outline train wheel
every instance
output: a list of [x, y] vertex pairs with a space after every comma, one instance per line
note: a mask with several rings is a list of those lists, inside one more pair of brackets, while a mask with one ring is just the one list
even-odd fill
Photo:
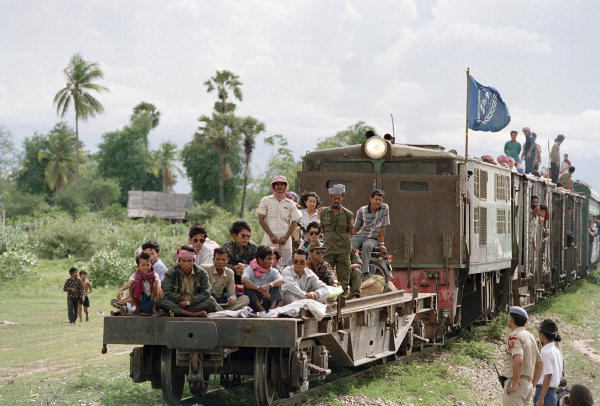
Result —
[[279, 359], [277, 375], [281, 377], [281, 378], [277, 380], [277, 388], [279, 399], [290, 397], [290, 395], [293, 391], [291, 384], [290, 357], [290, 350], [283, 348], [279, 350]]
[[176, 350], [163, 347], [161, 354], [161, 364], [160, 368], [161, 372], [161, 385], [163, 398], [167, 404], [175, 406], [180, 404], [180, 401], [182, 397], [185, 377], [185, 373], [176, 365]]
[[[272, 375], [274, 363], [272, 357], [273, 354], [269, 348], [256, 348], [254, 366], [254, 386], [256, 399], [258, 406], [268, 406], [273, 403], [275, 392], [275, 383], [272, 378]], [[278, 358], [276, 361], [278, 365]]]

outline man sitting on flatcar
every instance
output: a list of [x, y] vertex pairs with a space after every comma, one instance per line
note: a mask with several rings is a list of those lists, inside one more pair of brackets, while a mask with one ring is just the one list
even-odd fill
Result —
[[338, 282], [335, 271], [333, 269], [330, 264], [323, 259], [325, 252], [325, 246], [323, 245], [318, 240], [309, 245], [309, 260], [307, 266], [310, 269], [316, 274], [319, 279], [329, 286], [337, 286]]
[[177, 264], [166, 273], [163, 283], [164, 297], [156, 300], [156, 306], [161, 309], [177, 316], [206, 317], [207, 312], [213, 312], [222, 310], [210, 293], [211, 287], [208, 277], [207, 272], [195, 264], [196, 250], [190, 245], [183, 245], [177, 251]]
[[285, 268], [282, 272], [284, 282], [282, 289], [285, 305], [301, 299], [312, 299], [324, 303], [327, 301], [328, 293], [327, 285], [317, 277], [315, 273], [307, 267], [308, 259], [308, 253], [304, 250], [295, 250], [293, 257], [293, 265]]
[[264, 246], [259, 246], [257, 250], [256, 257], [245, 269], [242, 278], [245, 292], [249, 299], [251, 308], [255, 311], [263, 311], [276, 308], [282, 300], [280, 288], [284, 282], [281, 275], [277, 269], [272, 267], [276, 259], [276, 255], [274, 249]]
[[385, 233], [386, 227], [390, 225], [389, 206], [383, 202], [384, 196], [384, 192], [380, 190], [374, 190], [371, 194], [369, 204], [361, 207], [358, 209], [354, 226], [356, 232], [352, 237], [352, 245], [353, 249], [360, 249], [363, 266], [362, 270], [363, 274], [369, 274], [369, 265], [371, 254], [374, 248], [377, 246], [382, 253], [386, 253], [385, 242]]
[[227, 266], [229, 258], [228, 252], [225, 248], [221, 247], [214, 250], [213, 265], [201, 266], [207, 273], [212, 288], [211, 293], [216, 300], [218, 304], [226, 310], [240, 310], [249, 304], [249, 298], [245, 295], [237, 296], [235, 286], [234, 271]]

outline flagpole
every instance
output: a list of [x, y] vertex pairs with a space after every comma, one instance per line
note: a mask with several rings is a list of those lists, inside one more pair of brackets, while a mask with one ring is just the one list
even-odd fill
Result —
[[468, 67], [466, 70], [467, 95], [466, 100], [466, 107], [465, 134], [465, 157], [464, 155], [465, 163], [465, 167], [467, 166], [468, 154], [468, 135], [469, 113], [469, 80], [470, 70]]

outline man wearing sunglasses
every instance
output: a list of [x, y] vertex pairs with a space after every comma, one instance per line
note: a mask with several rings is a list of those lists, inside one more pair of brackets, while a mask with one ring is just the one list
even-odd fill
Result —
[[195, 249], [196, 253], [196, 257], [195, 264], [200, 266], [201, 265], [213, 265], [214, 249], [207, 244], [207, 231], [202, 227], [198, 225], [195, 225], [190, 228], [188, 236], [188, 243]]
[[296, 250], [293, 255], [293, 265], [285, 268], [282, 272], [283, 282], [282, 291], [285, 305], [301, 299], [310, 299], [325, 303], [327, 299], [328, 293], [327, 285], [317, 277], [315, 273], [307, 267], [308, 261], [308, 253], [304, 250]]

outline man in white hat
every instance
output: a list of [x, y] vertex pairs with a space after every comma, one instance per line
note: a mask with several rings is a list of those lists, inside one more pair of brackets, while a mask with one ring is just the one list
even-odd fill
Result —
[[502, 398], [503, 406], [523, 406], [531, 404], [534, 391], [534, 387], [532, 382], [537, 382], [542, 372], [542, 361], [536, 340], [532, 334], [527, 331], [524, 327], [528, 319], [528, 314], [524, 309], [518, 306], [511, 306], [509, 309], [508, 326], [512, 331], [509, 335], [501, 375], [505, 378]]
[[275, 248], [279, 251], [283, 265], [288, 265], [292, 255], [292, 241], [291, 236], [297, 225], [298, 221], [302, 216], [295, 203], [288, 195], [289, 185], [287, 179], [281, 175], [277, 175], [272, 179], [271, 186], [273, 194], [262, 198], [257, 209], [259, 222], [265, 233], [262, 241], [262, 245]]

